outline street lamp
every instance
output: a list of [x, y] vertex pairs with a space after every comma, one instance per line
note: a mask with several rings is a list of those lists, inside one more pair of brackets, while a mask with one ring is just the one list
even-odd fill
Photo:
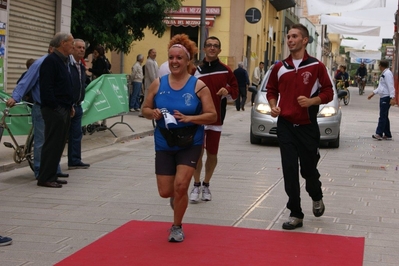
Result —
[[200, 31], [200, 42], [199, 40], [200, 53], [199, 60], [201, 61], [204, 57], [204, 50], [203, 52], [205, 37], [206, 39], [206, 0], [201, 0], [201, 12]]

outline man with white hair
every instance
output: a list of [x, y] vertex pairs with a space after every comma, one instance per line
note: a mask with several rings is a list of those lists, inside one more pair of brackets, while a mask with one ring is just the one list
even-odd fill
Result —
[[42, 149], [39, 173], [37, 185], [52, 188], [61, 188], [63, 184], [68, 183], [64, 180], [57, 180], [57, 167], [61, 158], [65, 145], [70, 124], [71, 118], [75, 114], [73, 96], [72, 84], [69, 67], [69, 55], [72, 54], [74, 47], [74, 37], [69, 33], [56, 33], [53, 40], [55, 50], [44, 59], [40, 67], [39, 76], [40, 97], [41, 103], [41, 112], [44, 120], [45, 128], [44, 134], [45, 138]]
[[236, 100], [235, 99], [236, 107], [237, 111], [240, 111], [240, 108], [243, 112], [245, 109], [245, 105], [247, 98], [247, 91], [249, 84], [249, 79], [247, 71], [244, 68], [243, 62], [239, 62], [238, 64], [238, 68], [234, 70], [234, 74], [237, 80], [239, 89], [239, 94]]

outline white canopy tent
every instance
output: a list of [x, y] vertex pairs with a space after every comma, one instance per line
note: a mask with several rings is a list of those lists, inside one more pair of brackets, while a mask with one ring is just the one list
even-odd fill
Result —
[[358, 49], [351, 49], [346, 48], [345, 50], [346, 52], [349, 51], [351, 60], [351, 63], [357, 63], [374, 64], [379, 60], [381, 59], [381, 52], [379, 51], [364, 50]]
[[354, 40], [346, 39], [342, 39], [341, 42], [341, 46], [347, 47], [351, 47], [357, 49], [363, 49], [365, 42], [362, 40]]

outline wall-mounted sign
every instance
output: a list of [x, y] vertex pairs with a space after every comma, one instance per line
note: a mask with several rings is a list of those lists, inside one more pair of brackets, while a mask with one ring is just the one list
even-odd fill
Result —
[[248, 22], [252, 24], [255, 24], [259, 22], [261, 18], [261, 13], [259, 9], [255, 8], [251, 8], [247, 10], [245, 14], [245, 17]]
[[[173, 11], [168, 14], [172, 14], [186, 15], [190, 14], [195, 15], [200, 15], [201, 13], [201, 7], [199, 6], [182, 6], [179, 10]], [[221, 7], [215, 6], [211, 6], [213, 7], [206, 7], [206, 15], [211, 15], [220, 16], [221, 14]]]

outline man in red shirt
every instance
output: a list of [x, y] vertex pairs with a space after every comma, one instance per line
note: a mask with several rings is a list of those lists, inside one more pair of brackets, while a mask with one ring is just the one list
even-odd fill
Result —
[[333, 98], [332, 84], [325, 66], [317, 59], [308, 55], [306, 49], [309, 39], [309, 33], [306, 27], [301, 24], [294, 24], [287, 34], [287, 44], [290, 51], [290, 56], [277, 64], [273, 68], [266, 86], [267, 90], [267, 96], [271, 109], [271, 116], [278, 117], [277, 132], [280, 148], [285, 188], [288, 198], [287, 208], [291, 211], [289, 220], [282, 225], [283, 229], [291, 230], [303, 226], [304, 215], [301, 208], [299, 173], [299, 160], [301, 176], [306, 180], [306, 190], [313, 201], [313, 213], [317, 218], [323, 215], [325, 208], [322, 198], [323, 194], [321, 188], [320, 175], [317, 169], [317, 165], [320, 158], [319, 150], [320, 134], [317, 122], [317, 114], [319, 110], [319, 105], [330, 102]]

